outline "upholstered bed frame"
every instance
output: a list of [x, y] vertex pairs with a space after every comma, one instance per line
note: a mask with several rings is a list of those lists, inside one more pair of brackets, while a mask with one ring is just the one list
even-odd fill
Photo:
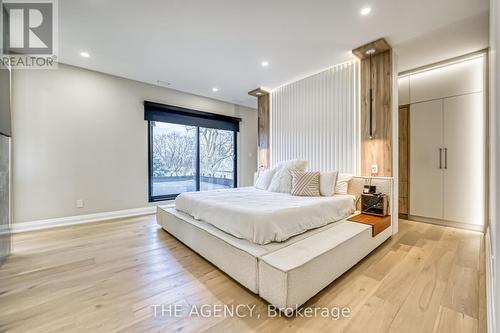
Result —
[[[291, 238], [285, 242], [260, 245], [227, 234], [207, 223], [197, 221], [187, 214], [178, 211], [173, 207], [160, 207], [157, 211], [157, 221], [165, 230], [247, 288], [286, 313], [296, 309], [362, 259], [397, 231], [397, 219], [392, 217], [391, 226], [372, 238], [371, 227], [363, 224], [342, 220]], [[392, 193], [393, 183], [391, 178], [372, 178], [372, 185], [377, 185], [377, 191], [388, 194], [391, 208], [393, 199]], [[349, 193], [359, 198], [368, 179], [361, 177], [354, 177], [349, 183]]]

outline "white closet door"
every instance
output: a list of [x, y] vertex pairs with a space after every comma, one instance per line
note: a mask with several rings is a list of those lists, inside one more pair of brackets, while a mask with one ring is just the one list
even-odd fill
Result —
[[439, 219], [443, 219], [443, 171], [440, 167], [440, 150], [443, 146], [443, 100], [439, 100], [412, 104], [410, 108], [410, 215]]
[[484, 224], [484, 171], [485, 167], [484, 138], [485, 133], [484, 126], [484, 96], [482, 92], [444, 99], [444, 146], [447, 150], [447, 167], [444, 171], [444, 220], [480, 225]]

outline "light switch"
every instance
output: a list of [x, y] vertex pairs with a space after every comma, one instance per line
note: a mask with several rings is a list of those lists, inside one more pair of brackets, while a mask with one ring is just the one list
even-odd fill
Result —
[[84, 201], [83, 199], [80, 199], [76, 200], [76, 207], [79, 208], [83, 208], [84, 206]]

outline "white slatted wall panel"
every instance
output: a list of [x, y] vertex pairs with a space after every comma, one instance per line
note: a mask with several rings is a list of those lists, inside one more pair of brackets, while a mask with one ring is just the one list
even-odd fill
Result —
[[280, 161], [298, 158], [308, 160], [309, 164], [308, 169], [321, 171], [336, 170], [355, 174], [359, 174], [360, 157], [359, 106], [360, 95], [359, 80], [359, 61], [347, 62], [317, 74], [287, 85], [277, 88], [271, 92], [271, 161], [273, 166]]

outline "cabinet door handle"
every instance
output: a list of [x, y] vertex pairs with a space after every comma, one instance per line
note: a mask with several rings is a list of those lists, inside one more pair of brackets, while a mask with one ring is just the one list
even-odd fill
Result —
[[443, 149], [441, 148], [439, 148], [439, 169], [442, 169], [442, 153]]
[[444, 148], [445, 158], [445, 162], [444, 169], [448, 169], [448, 149], [446, 148]]

